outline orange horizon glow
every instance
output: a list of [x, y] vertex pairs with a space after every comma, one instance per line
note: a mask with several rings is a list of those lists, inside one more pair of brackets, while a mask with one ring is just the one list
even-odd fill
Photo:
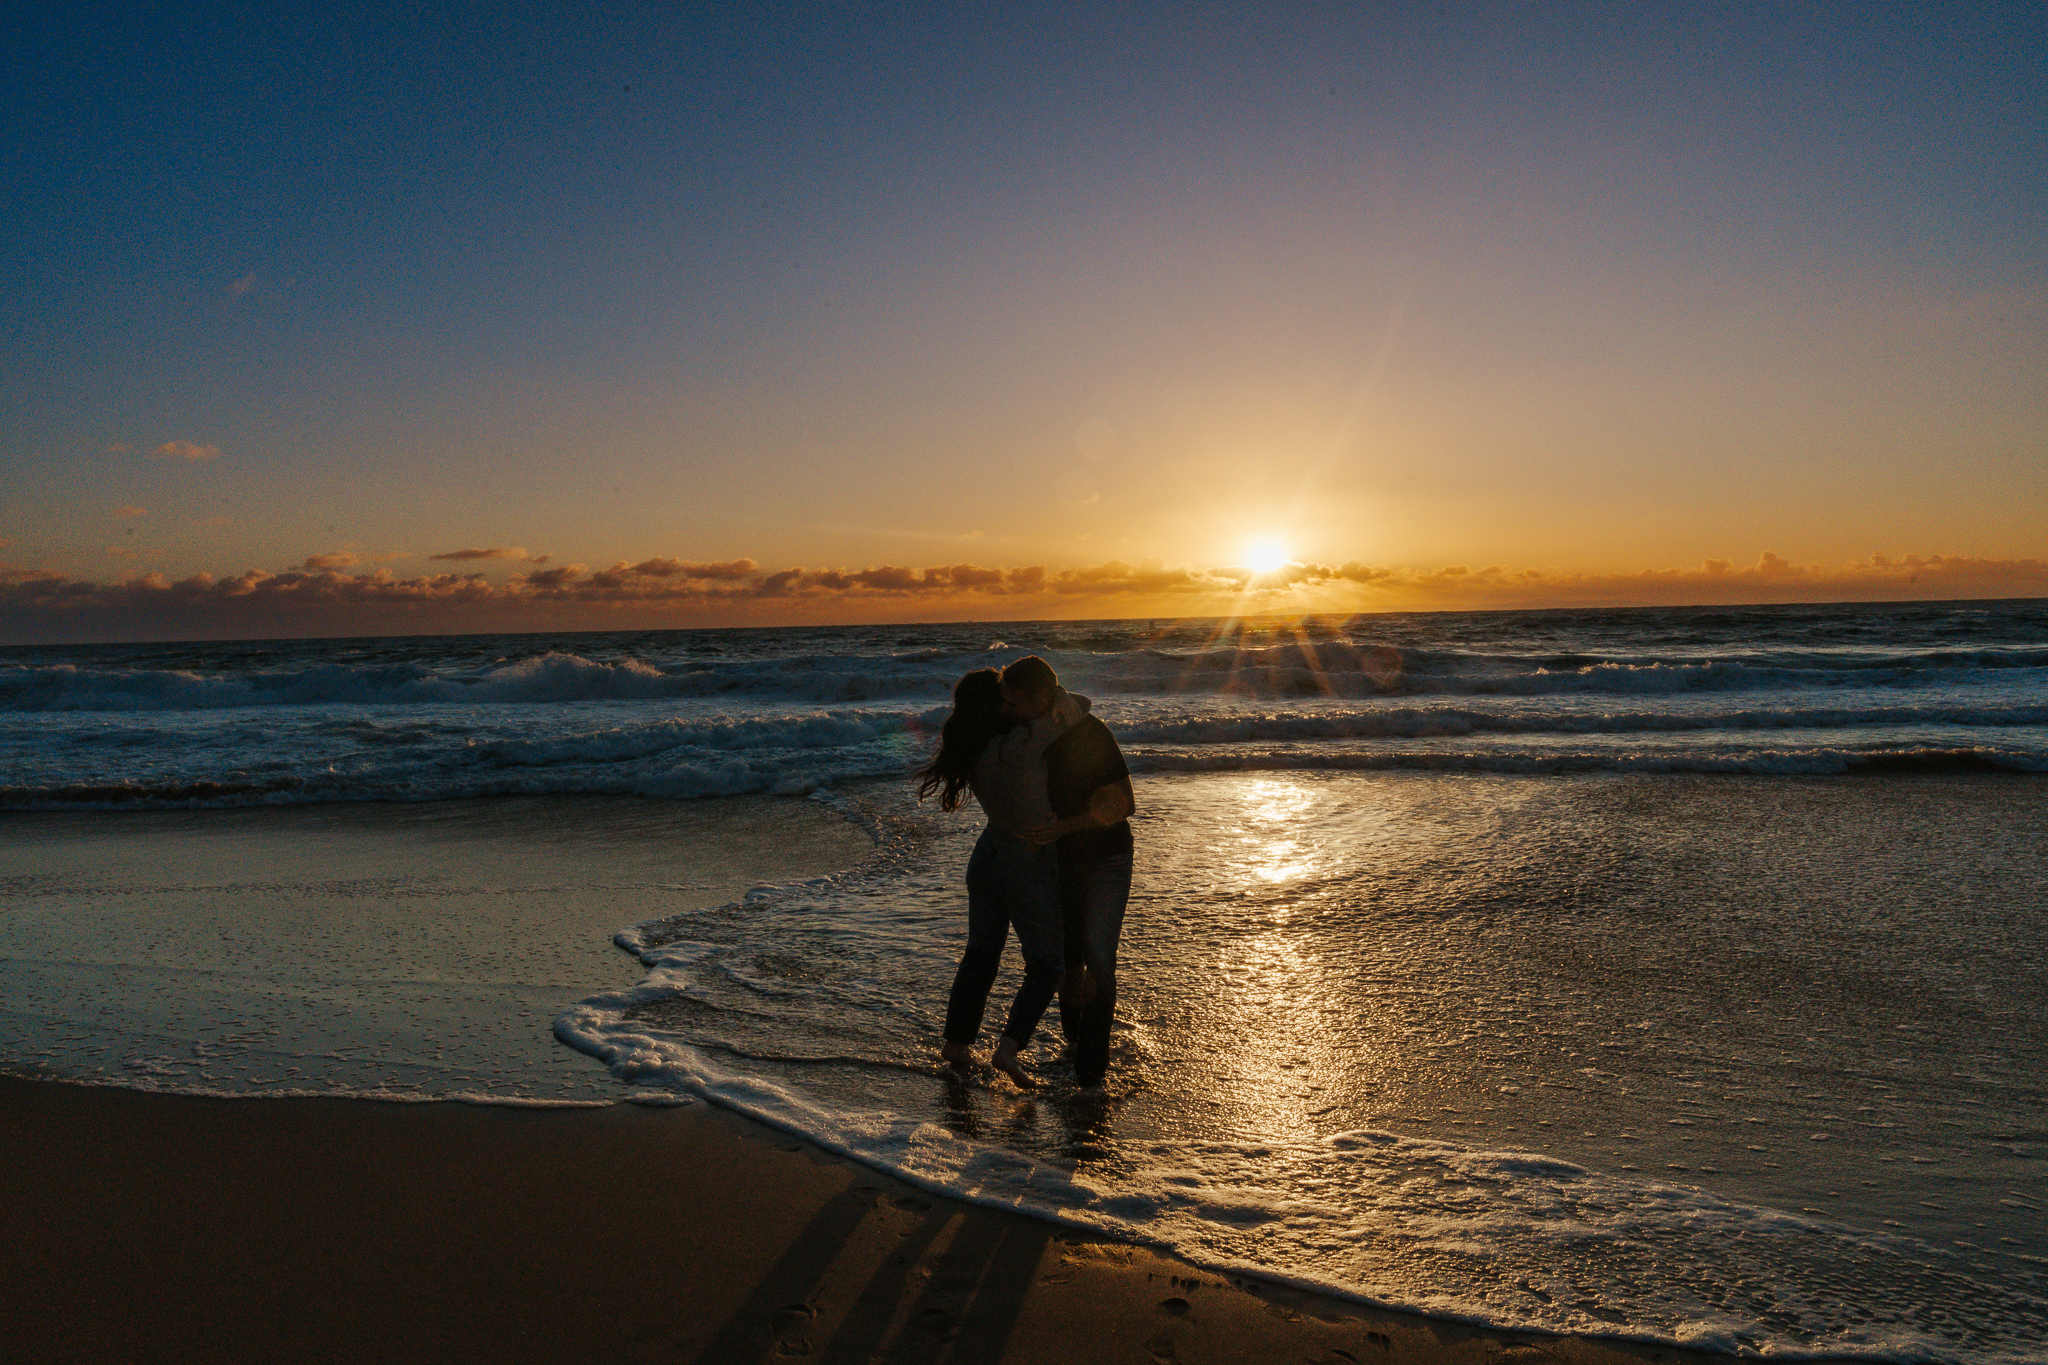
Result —
[[[1980, 13], [1656, 11], [1456, 5], [1052, 18], [1027, 9], [959, 10], [940, 25], [819, 6], [774, 23], [702, 7], [627, 8], [598, 26], [524, 14], [423, 45], [410, 21], [370, 12], [250, 17], [227, 45], [197, 10], [136, 10], [115, 23], [24, 28], [9, 182], [21, 207], [0, 246], [11, 359], [0, 385], [0, 638], [625, 626], [2031, 595], [2048, 591], [2048, 282], [2040, 215], [2038, 19]], [[136, 98], [131, 72], [170, 72], [208, 98]]]
[[[1881, 554], [1842, 564], [1797, 564], [1767, 551], [1746, 567], [1715, 559], [1689, 568], [1606, 573], [1450, 565], [1430, 569], [1289, 561], [1271, 571], [1115, 561], [1072, 567], [987, 568], [970, 564], [769, 571], [751, 560], [699, 562], [660, 558], [593, 571], [583, 565], [482, 547], [430, 556], [465, 567], [404, 577], [387, 565], [343, 565], [318, 556], [282, 573], [198, 574], [179, 580], [149, 573], [106, 584], [20, 568], [0, 568], [0, 644], [173, 639], [215, 639], [1024, 620], [1339, 616], [1391, 612], [1999, 599], [2048, 596], [2048, 561]], [[514, 566], [498, 577], [466, 566], [478, 563]]]

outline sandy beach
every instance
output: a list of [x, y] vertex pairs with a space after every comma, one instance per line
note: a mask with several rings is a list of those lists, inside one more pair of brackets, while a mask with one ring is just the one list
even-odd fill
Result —
[[15, 1361], [576, 1361], [580, 1360], [1135, 1361], [1672, 1362], [1724, 1358], [1586, 1339], [1491, 1333], [1201, 1270], [1175, 1257], [1074, 1233], [1042, 1221], [941, 1198], [704, 1103], [556, 1110], [317, 1099], [223, 1100], [0, 1078], [0, 1136], [13, 1156], [0, 1171], [0, 1334]]
[[[617, 1076], [550, 1030], [588, 992], [628, 987], [645, 969], [610, 941], [618, 927], [698, 904], [689, 932], [712, 937], [775, 912], [776, 936], [739, 959], [783, 974], [721, 978], [783, 1019], [809, 1006], [786, 982], [864, 980], [879, 969], [862, 959], [805, 968], [811, 933], [839, 943], [865, 912], [914, 915], [921, 893], [937, 907], [874, 953], [912, 986], [874, 995], [890, 1009], [944, 971], [914, 954], [957, 910], [953, 873], [928, 849], [925, 892], [898, 868], [839, 890], [805, 880], [866, 863], [875, 845], [863, 828], [816, 801], [549, 798], [15, 817], [0, 823], [12, 1077], [1, 1078], [0, 1356], [9, 1361], [483, 1360], [1176, 1361], [1728, 1361], [1740, 1323], [1701, 1352], [1458, 1322], [1490, 1293], [1548, 1294], [1576, 1334], [1670, 1290], [1718, 1304], [1691, 1274], [1725, 1253], [1743, 1293], [1805, 1294], [1795, 1326], [1856, 1321], [1875, 1304], [1910, 1322], [1934, 1314], [2024, 1343], [2025, 1304], [1987, 1279], [1869, 1281], [1869, 1260], [1782, 1270], [1738, 1257], [1772, 1251], [1751, 1214], [1669, 1179], [1638, 1186], [1541, 1155], [1574, 1137], [1542, 1120], [1543, 1089], [1495, 1094], [1496, 1111], [1435, 1116], [1452, 1140], [1392, 1136], [1361, 1158], [1350, 1144], [1220, 1142], [1201, 1111], [1244, 1092], [1164, 1051], [1140, 1056], [1147, 1089], [1100, 1133], [1056, 1085], [1034, 1098], [970, 1087], [960, 1113], [930, 1073], [915, 1015], [874, 1014], [904, 1056], [890, 1067], [809, 1065], [810, 1092], [901, 1117], [921, 1134], [912, 1184], [854, 1160], [831, 1110], [792, 1124], [818, 1142], [724, 1108], [676, 1076]], [[1661, 783], [1663, 805], [1685, 797], [1703, 839], [1766, 814], [1823, 847], [1835, 820], [1882, 801], [1913, 847], [1953, 847], [1947, 820], [2006, 810], [2007, 865], [2028, 876], [2039, 804], [2031, 784], [1932, 778], [1877, 788]], [[1169, 1224], [1183, 1256], [934, 1192], [1010, 1201], [1002, 1154], [1019, 1149], [1089, 1166], [1075, 1199], [1206, 1198], [1209, 1222]], [[1967, 1130], [1952, 1147], [1853, 1147], [1848, 1128], [1826, 1146], [1852, 1195], [1892, 1171], [1909, 1198], [1942, 1193], [1968, 1219], [1973, 1160], [2027, 1153]], [[1195, 1265], [1271, 1264], [1328, 1285], [1385, 1263], [1402, 1273], [1402, 1313]], [[1231, 829], [1199, 801], [1261, 811], [1231, 783], [1289, 787], [1257, 777], [1151, 782], [1147, 801], [1186, 829]], [[1634, 849], [1643, 782], [1543, 787]], [[1464, 856], [1424, 804], [1442, 783], [1407, 778], [1335, 808], [1408, 813], [1390, 824]], [[1648, 1109], [1599, 1117], [1578, 1062], [1520, 1064], [1538, 1081], [1560, 1081], [1587, 1129], [1665, 1117]], [[1638, 1254], [1629, 1296], [1575, 1292], [1567, 1260]], [[1156, 936], [1158, 914], [1132, 943], [1132, 1000], [1179, 969], [1151, 954], [1205, 952]], [[1267, 1185], [1278, 1191], [1262, 1252], [1231, 1258], [1232, 1211]], [[1578, 959], [1523, 992], [1559, 1019], [1593, 970]], [[1549, 1218], [1573, 1240], [1554, 1257], [1477, 1237]], [[1197, 901], [1158, 838], [1153, 878], [1215, 926], [1230, 906]], [[1331, 950], [1328, 981], [1297, 996], [1326, 1006], [1364, 979], [1354, 959]], [[1460, 967], [1435, 993], [1457, 1004], [1467, 977], [1495, 982], [1470, 1011], [1500, 1007], [1502, 976]], [[1488, 778], [1458, 784], [1526, 812], [1538, 789]], [[1279, 1072], [1248, 1074], [1260, 1095], [1327, 1104]], [[802, 902], [733, 901], [758, 882], [796, 879]], [[1186, 1045], [1203, 1066], [1233, 1062], [1219, 1025]], [[774, 1094], [713, 1071], [755, 1114], [774, 1120]], [[1397, 843], [1379, 840], [1374, 887], [1405, 877]], [[1828, 898], [1805, 884], [1776, 914], [1814, 913]], [[2009, 1165], [2001, 1198], [2030, 1201], [2029, 1168]], [[1282, 1242], [1312, 1216], [1344, 1235]], [[1889, 1115], [1941, 1097], [1917, 1079]], [[1526, 975], [1540, 965], [1526, 925], [1515, 936]], [[1464, 1033], [1421, 1028], [1427, 1046], [1461, 1047]], [[864, 1016], [842, 1007], [830, 1025], [851, 1039]], [[978, 1165], [934, 1166], [949, 1153], [993, 1154]], [[1348, 847], [1361, 839], [1342, 824], [1316, 837]], [[1895, 893], [1923, 866], [1902, 853]], [[1920, 879], [1956, 894], [1938, 863]], [[2021, 1212], [1994, 1231], [2028, 1235]], [[1382, 1012], [1382, 1039], [1408, 1036]], [[1982, 896], [2009, 894], [1986, 870]]]

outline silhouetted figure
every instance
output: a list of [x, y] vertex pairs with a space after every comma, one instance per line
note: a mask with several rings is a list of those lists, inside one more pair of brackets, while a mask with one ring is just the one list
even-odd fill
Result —
[[[1116, 960], [1132, 879], [1134, 843], [1128, 820], [1136, 805], [1128, 768], [1111, 731], [1093, 715], [1084, 715], [1048, 746], [1045, 756], [1049, 800], [1062, 831], [1058, 843], [1066, 976], [1060, 995], [1061, 1025], [1072, 1050], [1077, 1083], [1086, 1088], [1100, 1085], [1106, 1073], [1116, 997]], [[1012, 683], [1015, 666], [1004, 674], [1005, 697], [1023, 691]], [[1011, 709], [1022, 716], [1029, 707], [1013, 701]]]
[[967, 1067], [1009, 932], [1014, 926], [1026, 972], [990, 1061], [1024, 1089], [1035, 1085], [1018, 1060], [1060, 983], [1064, 965], [1064, 929], [1058, 878], [1057, 827], [1045, 792], [1044, 749], [1079, 712], [1072, 703], [1049, 705], [1030, 719], [1006, 712], [999, 674], [981, 669], [962, 678], [954, 689], [954, 709], [942, 728], [940, 750], [920, 773], [920, 800], [938, 791], [942, 808], [956, 810], [970, 787], [989, 820], [967, 863], [968, 939], [951, 991], [941, 1055], [953, 1068]]

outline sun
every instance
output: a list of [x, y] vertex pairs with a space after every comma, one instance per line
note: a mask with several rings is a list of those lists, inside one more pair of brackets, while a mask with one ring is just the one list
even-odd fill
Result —
[[1267, 539], [1253, 542], [1248, 548], [1246, 554], [1246, 564], [1255, 574], [1269, 574], [1284, 568], [1290, 561], [1286, 548], [1275, 540]]

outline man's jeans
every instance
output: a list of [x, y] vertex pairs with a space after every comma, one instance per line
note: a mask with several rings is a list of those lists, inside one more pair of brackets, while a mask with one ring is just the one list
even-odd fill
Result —
[[949, 999], [945, 1036], [949, 1042], [971, 1043], [978, 1037], [988, 993], [996, 976], [1009, 928], [1015, 928], [1026, 971], [1003, 1031], [1021, 1047], [1027, 1045], [1064, 972], [1063, 931], [1056, 845], [1033, 846], [990, 825], [979, 838], [967, 865], [968, 938]]
[[1127, 853], [1062, 868], [1060, 878], [1065, 928], [1065, 960], [1072, 965], [1086, 965], [1096, 987], [1094, 996], [1085, 1005], [1075, 1009], [1061, 999], [1061, 1025], [1073, 1052], [1078, 1084], [1099, 1085], [1106, 1071], [1116, 995], [1116, 957], [1132, 879], [1133, 855]]

